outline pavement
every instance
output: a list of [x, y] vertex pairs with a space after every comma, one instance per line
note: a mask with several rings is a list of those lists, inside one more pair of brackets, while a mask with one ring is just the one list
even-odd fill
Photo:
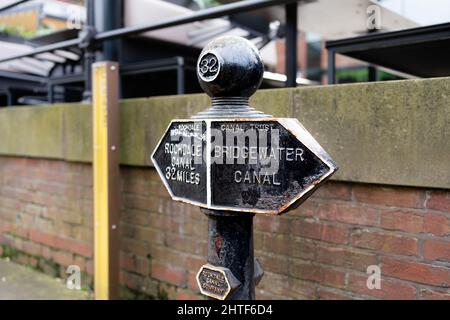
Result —
[[71, 290], [67, 288], [65, 284], [61, 279], [57, 279], [37, 271], [25, 266], [19, 265], [4, 259], [0, 259], [0, 300], [84, 300], [89, 298], [89, 294], [85, 291]]

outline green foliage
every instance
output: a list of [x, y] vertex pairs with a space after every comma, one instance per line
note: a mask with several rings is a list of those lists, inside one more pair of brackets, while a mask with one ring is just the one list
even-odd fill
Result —
[[80, 277], [81, 275], [81, 290], [84, 291], [89, 292], [93, 291], [93, 280], [92, 276], [85, 272], [81, 272]]
[[203, 9], [220, 5], [220, 3], [218, 1], [214, 0], [194, 0], [195, 3], [202, 9]]
[[141, 292], [138, 292], [130, 289], [126, 287], [121, 287], [120, 290], [120, 298], [123, 300], [152, 300], [156, 299], [154, 297]]
[[338, 81], [338, 83], [359, 82], [366, 82], [368, 79], [368, 72], [367, 68], [362, 68], [364, 69], [343, 70], [338, 70], [336, 74]]
[[39, 36], [45, 35], [51, 33], [55, 31], [52, 27], [45, 25], [38, 29], [33, 31], [28, 31], [23, 28], [24, 27], [18, 26], [4, 25], [0, 25], [0, 34], [15, 36], [23, 38], [28, 39]]
[[167, 300], [169, 299], [168, 294], [164, 289], [159, 289], [158, 292], [158, 297], [156, 297], [160, 300]]
[[19, 252], [14, 248], [8, 246], [2, 245], [3, 252], [2, 257], [2, 258], [6, 258], [13, 259], [18, 256]]
[[[368, 82], [368, 68], [357, 68], [359, 69], [343, 70], [338, 70], [336, 73], [337, 78], [339, 83], [345, 83], [364, 82]], [[378, 69], [378, 81], [399, 80], [404, 79], [384, 71]]]
[[378, 72], [378, 76], [380, 81], [398, 80], [404, 79], [403, 78], [389, 73], [384, 71], [379, 70]]

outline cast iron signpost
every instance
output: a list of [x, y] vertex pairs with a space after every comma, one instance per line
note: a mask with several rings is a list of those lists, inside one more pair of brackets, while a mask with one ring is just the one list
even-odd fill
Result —
[[250, 107], [247, 100], [257, 89], [262, 81], [263, 65], [257, 49], [247, 40], [237, 37], [223, 37], [209, 43], [201, 53], [197, 66], [199, 82], [204, 91], [212, 97], [212, 106], [209, 110], [199, 113], [190, 119], [172, 121], [153, 154], [152, 159], [165, 185], [173, 199], [200, 206], [209, 219], [208, 263], [197, 273], [197, 280], [200, 290], [203, 294], [216, 299], [254, 299], [254, 287], [262, 275], [262, 267], [254, 261], [252, 223], [254, 214], [276, 215], [286, 212], [302, 203], [317, 187], [338, 169], [332, 159], [296, 119], [271, 117]]

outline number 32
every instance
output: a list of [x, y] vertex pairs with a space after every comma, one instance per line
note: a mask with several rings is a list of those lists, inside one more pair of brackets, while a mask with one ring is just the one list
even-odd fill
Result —
[[217, 59], [213, 57], [209, 58], [207, 58], [203, 59], [200, 63], [200, 72], [203, 74], [205, 74], [209, 72], [212, 73], [214, 73], [218, 71], [217, 64]]

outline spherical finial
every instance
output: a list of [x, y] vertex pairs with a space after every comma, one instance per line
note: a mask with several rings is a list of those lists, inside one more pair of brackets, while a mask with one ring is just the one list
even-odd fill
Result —
[[207, 94], [212, 97], [239, 97], [248, 98], [258, 89], [262, 81], [264, 69], [263, 63], [258, 50], [251, 42], [244, 38], [235, 36], [225, 36], [216, 39], [207, 44], [201, 53], [197, 63], [197, 74], [200, 85]]

